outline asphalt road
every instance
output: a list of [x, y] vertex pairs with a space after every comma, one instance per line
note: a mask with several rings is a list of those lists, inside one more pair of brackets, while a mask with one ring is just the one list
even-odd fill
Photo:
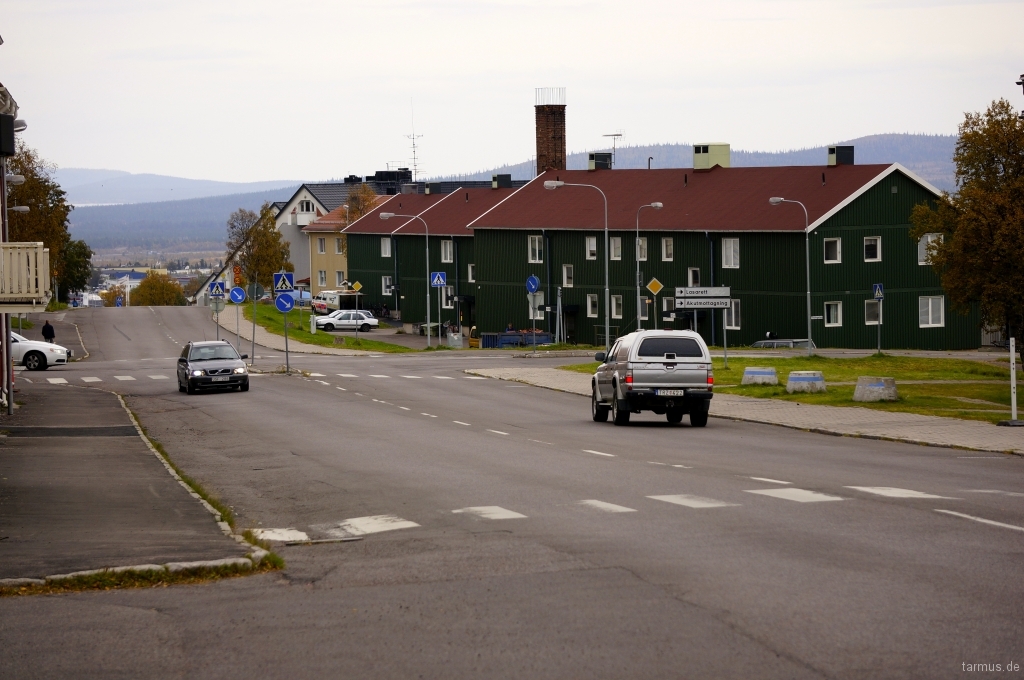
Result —
[[[593, 423], [582, 397], [501, 381], [470, 379], [464, 368], [514, 366], [519, 361], [504, 355], [458, 352], [363, 357], [295, 356], [291, 362], [311, 376], [253, 375], [250, 393], [179, 394], [173, 364], [184, 340], [214, 336], [215, 328], [199, 309], [156, 308], [75, 312], [90, 359], [28, 378], [92, 382], [120, 392], [178, 463], [235, 509], [241, 526], [270, 531], [269, 536], [322, 539], [363, 535], [363, 541], [278, 548], [289, 566], [280, 573], [200, 586], [0, 600], [0, 674], [12, 677], [239, 677], [257, 671], [264, 676], [636, 678], [936, 678], [964, 676], [968, 664], [1024, 664], [1024, 462], [1018, 458], [823, 435], [712, 418], [705, 429], [669, 425], [651, 413], [636, 417], [629, 428]], [[257, 367], [284, 363], [280, 353], [258, 348]], [[1014, 677], [1006, 671], [972, 677]]]

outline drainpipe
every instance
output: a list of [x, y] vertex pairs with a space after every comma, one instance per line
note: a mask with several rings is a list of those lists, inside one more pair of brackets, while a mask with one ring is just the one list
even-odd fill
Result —
[[453, 246], [455, 278], [454, 284], [456, 301], [456, 318], [458, 331], [461, 335], [462, 329], [461, 306], [461, 301], [458, 299], [460, 295], [459, 275], [460, 271], [459, 266], [459, 254], [458, 242], [454, 236], [452, 237]]
[[399, 273], [397, 239], [394, 235], [391, 235], [392, 249], [392, 254], [394, 262], [394, 268], [393, 291], [398, 291], [393, 293], [394, 299], [395, 311], [400, 313], [401, 287], [399, 283]]
[[[708, 242], [709, 247], [710, 277], [710, 283], [711, 287], [715, 287], [714, 276], [714, 263], [713, 240], [709, 238], [709, 233], [705, 230], [705, 236]], [[709, 309], [711, 333], [711, 344], [715, 346], [715, 313], [713, 309]], [[723, 314], [725, 313], [723, 309]]]
[[[545, 247], [547, 254], [547, 280], [545, 302], [545, 306], [550, 306], [551, 298], [552, 263], [553, 256], [550, 245], [550, 237], [546, 234], [546, 230], [542, 230], [542, 235], [544, 239]], [[551, 318], [549, 314], [545, 313], [545, 319], [547, 326], [547, 331], [551, 333]]]

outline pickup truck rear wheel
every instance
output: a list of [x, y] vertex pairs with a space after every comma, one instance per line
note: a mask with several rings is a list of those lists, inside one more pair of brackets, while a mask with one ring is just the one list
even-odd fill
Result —
[[613, 398], [612, 403], [612, 416], [614, 424], [618, 426], [628, 425], [630, 417], [630, 412], [625, 401]]
[[690, 413], [690, 423], [692, 427], [705, 427], [708, 420], [708, 412], [702, 408], [698, 407]]
[[597, 392], [596, 386], [592, 386], [592, 417], [595, 422], [607, 422], [608, 418], [609, 407], [600, 403]]

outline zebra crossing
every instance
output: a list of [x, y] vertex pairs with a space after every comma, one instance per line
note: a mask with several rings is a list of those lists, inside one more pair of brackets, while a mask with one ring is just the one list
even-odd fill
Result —
[[[48, 384], [71, 384], [81, 382], [86, 384], [107, 382], [110, 378], [106, 379], [96, 376], [82, 376], [77, 378], [51, 377], [45, 379]], [[141, 379], [131, 375], [113, 375], [112, 380], [119, 382], [137, 381]], [[173, 377], [165, 374], [149, 374], [142, 377], [151, 380], [169, 380]], [[25, 380], [32, 381], [32, 379], [21, 376], [20, 379]]]

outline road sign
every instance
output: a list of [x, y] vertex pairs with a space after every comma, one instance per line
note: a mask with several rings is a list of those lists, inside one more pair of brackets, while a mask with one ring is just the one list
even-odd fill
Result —
[[357, 292], [360, 291], [363, 286], [360, 282], [356, 281], [351, 285], [351, 289]]
[[211, 307], [213, 311], [219, 314], [225, 307], [225, 303], [224, 299], [220, 298], [213, 298], [211, 301]]
[[123, 298], [119, 296], [118, 296], [115, 303], [117, 308], [118, 307], [122, 307], [123, 305]]
[[534, 275], [530, 275], [526, 281], [526, 286], [528, 293], [532, 294], [537, 292], [539, 290], [541, 283], [538, 277]]
[[294, 306], [294, 298], [288, 293], [282, 293], [277, 295], [275, 301], [275, 305], [279, 311], [286, 313], [292, 310]]
[[231, 301], [236, 304], [242, 304], [246, 299], [246, 292], [243, 288], [236, 286], [231, 289], [229, 295]]
[[225, 295], [225, 285], [223, 281], [214, 281], [209, 284], [209, 293], [210, 297], [215, 298], [223, 298]]
[[652, 278], [652, 280], [648, 283], [646, 287], [652, 294], [657, 295], [664, 289], [664, 285], [656, 278]]
[[674, 306], [678, 309], [704, 309], [727, 308], [731, 307], [731, 300], [728, 298], [676, 298]]
[[249, 297], [257, 300], [262, 297], [265, 293], [265, 289], [258, 284], [252, 283], [246, 287], [246, 292]]
[[730, 287], [708, 287], [704, 288], [696, 287], [676, 287], [675, 298], [728, 298], [732, 295]]
[[294, 274], [290, 272], [281, 272], [273, 274], [273, 284], [275, 294], [286, 293], [291, 293], [294, 289]]
[[446, 272], [432, 272], [431, 275], [431, 286], [437, 288], [446, 286]]
[[884, 288], [882, 282], [877, 284], [873, 284], [873, 295], [874, 299], [880, 301], [884, 299]]
[[242, 270], [241, 266], [237, 264], [233, 266], [233, 281], [237, 287], [238, 282], [242, 280]]

